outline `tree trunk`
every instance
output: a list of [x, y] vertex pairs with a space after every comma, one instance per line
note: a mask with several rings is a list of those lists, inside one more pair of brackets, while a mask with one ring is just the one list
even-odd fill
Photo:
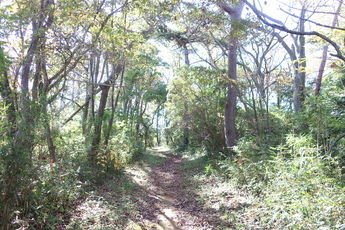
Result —
[[95, 118], [94, 131], [92, 137], [91, 145], [90, 149], [89, 158], [89, 162], [94, 165], [97, 161], [97, 154], [99, 150], [99, 146], [101, 139], [102, 121], [105, 110], [106, 105], [109, 93], [110, 86], [106, 85], [104, 85], [100, 88], [102, 89], [101, 94], [100, 103], [99, 101], [99, 106], [96, 119]]
[[49, 122], [49, 120], [46, 120], [45, 123], [45, 128], [47, 144], [49, 153], [49, 157], [50, 163], [54, 163], [56, 160], [56, 147], [55, 147], [52, 134]]
[[104, 143], [105, 147], [107, 147], [109, 142], [111, 132], [112, 132], [113, 123], [115, 114], [119, 99], [122, 89], [123, 82], [124, 76], [124, 71], [122, 71], [120, 79], [120, 84], [117, 91], [115, 99], [114, 98], [114, 92], [115, 86], [113, 86], [112, 104], [112, 111], [111, 116], [108, 122], [108, 126], [104, 133]]
[[[156, 111], [156, 141], [158, 146], [160, 146], [161, 142], [160, 140], [159, 125], [159, 120], [160, 110], [160, 106], [159, 106]], [[153, 121], [152, 122], [153, 124]]]
[[[184, 103], [185, 112], [186, 116], [184, 118], [184, 123], [183, 121], [184, 126], [183, 133], [183, 137], [182, 150], [186, 150], [188, 148], [189, 142], [189, 114], [189, 108], [187, 103]], [[189, 67], [190, 66], [189, 53], [187, 46], [187, 44], [184, 44], [184, 49], [185, 65]]]
[[327, 55], [329, 45], [327, 45], [323, 47], [322, 57], [319, 69], [317, 78], [316, 79], [316, 83], [314, 93], [314, 95], [318, 95], [320, 94], [322, 81], [324, 70], [326, 65]]
[[228, 66], [228, 77], [229, 81], [228, 85], [226, 102], [225, 109], [224, 117], [225, 131], [225, 135], [226, 145], [228, 149], [232, 148], [236, 143], [237, 138], [235, 120], [236, 113], [237, 95], [237, 90], [235, 85], [237, 80], [237, 72], [236, 67], [238, 39], [237, 37], [233, 37], [229, 43]]
[[[299, 47], [298, 45], [299, 52], [299, 56], [298, 60], [295, 60], [296, 64], [297, 64], [297, 68], [295, 71], [294, 85], [293, 100], [294, 110], [297, 114], [303, 107], [303, 103], [305, 99], [305, 90], [306, 68], [306, 51], [305, 46], [306, 44], [304, 35], [299, 35], [298, 40], [299, 38]], [[300, 26], [299, 31], [301, 32], [305, 32], [305, 18], [307, 9], [303, 6], [302, 11], [301, 9], [300, 21], [299, 19]]]
[[7, 124], [8, 129], [7, 130], [7, 136], [10, 140], [14, 138], [16, 131], [17, 127], [16, 122], [16, 111], [14, 97], [14, 92], [11, 90], [9, 81], [7, 73], [7, 65], [5, 57], [2, 49], [0, 46], [0, 92], [1, 96], [5, 103], [6, 108]]
[[112, 74], [111, 72], [111, 77], [107, 80], [100, 86], [101, 92], [101, 96], [97, 113], [94, 124], [94, 129], [93, 133], [91, 137], [91, 144], [89, 152], [89, 162], [93, 165], [97, 163], [97, 155], [99, 150], [99, 146], [101, 142], [102, 131], [103, 117], [108, 99], [110, 87], [112, 83], [116, 80], [114, 76], [119, 76], [119, 74], [123, 72], [124, 68], [123, 64], [119, 64], [115, 67], [114, 68]]
[[[329, 45], [327, 45], [323, 47], [322, 59], [320, 65], [317, 78], [316, 79], [316, 84], [315, 88], [314, 95], [319, 95], [321, 90], [322, 81], [324, 70], [326, 63], [328, 49]], [[332, 27], [336, 26], [337, 20], [338, 22], [338, 17], [340, 13], [341, 8], [343, 4], [343, 0], [339, 0], [339, 4], [337, 9], [334, 15], [333, 20], [331, 25]]]
[[231, 7], [227, 5], [222, 5], [221, 7], [224, 11], [228, 13], [233, 20], [233, 22], [230, 35], [228, 57], [228, 87], [227, 96], [224, 115], [224, 129], [225, 134], [226, 146], [229, 150], [229, 154], [232, 155], [232, 147], [235, 146], [237, 138], [235, 120], [236, 116], [237, 88], [235, 84], [237, 84], [237, 58], [238, 40], [239, 42], [238, 34], [240, 29], [237, 24], [238, 24], [240, 19], [244, 4], [243, 1], [239, 1], [238, 5], [235, 7]]

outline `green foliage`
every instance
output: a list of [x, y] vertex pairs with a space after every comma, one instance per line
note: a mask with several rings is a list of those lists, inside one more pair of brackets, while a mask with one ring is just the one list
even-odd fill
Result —
[[268, 157], [265, 155], [258, 154], [262, 152], [254, 143], [250, 142], [242, 142], [241, 145], [238, 145], [235, 150], [237, 154], [235, 160], [229, 158], [229, 159], [219, 162], [218, 166], [221, 172], [225, 174], [226, 177], [230, 178], [232, 183], [244, 190], [252, 193], [256, 195], [260, 195], [263, 187], [265, 186], [268, 180], [267, 175], [267, 171], [270, 164], [267, 161]]
[[[291, 82], [283, 61], [276, 61], [274, 56], [283, 56], [280, 51], [271, 56], [260, 56], [261, 46], [266, 54], [270, 52], [269, 44], [278, 43], [268, 35], [258, 36], [262, 32], [249, 30], [253, 27], [265, 28], [251, 21], [240, 20], [233, 22], [212, 1], [182, 2], [179, 13], [174, 7], [181, 1], [157, 1], [153, 0], [133, 1], [76, 1], [60, 0], [57, 5], [43, 5], [50, 1], [26, 0], [0, 2], [0, 38], [6, 42], [0, 41], [0, 135], [0, 212], [1, 228], [54, 229], [68, 218], [66, 214], [74, 201], [82, 196], [82, 187], [103, 181], [108, 175], [119, 176], [126, 165], [138, 159], [161, 162], [166, 158], [160, 156], [141, 158], [147, 146], [153, 145], [154, 133], [158, 142], [160, 129], [167, 123], [166, 140], [177, 148], [184, 149], [187, 136], [190, 149], [197, 157], [199, 151], [206, 151], [207, 155], [193, 160], [187, 166], [190, 171], [201, 165], [208, 176], [222, 171], [237, 187], [257, 195], [260, 208], [252, 212], [263, 228], [295, 228], [300, 229], [339, 228], [343, 225], [344, 203], [345, 139], [339, 139], [334, 146], [334, 141], [345, 132], [344, 64], [339, 63], [329, 75], [324, 77], [322, 95], [307, 98], [303, 105], [305, 109], [298, 114], [288, 112], [292, 97]], [[252, 57], [263, 66], [256, 66], [251, 73], [245, 64], [249, 58], [243, 57], [244, 75], [239, 75], [238, 85], [243, 101], [238, 108], [237, 127], [240, 138], [234, 150], [237, 154], [235, 159], [225, 158], [223, 119], [227, 84], [225, 70], [215, 70], [204, 66], [181, 68], [168, 87], [159, 70], [162, 65], [154, 44], [146, 42], [153, 34], [158, 21], [177, 28], [177, 33], [161, 25], [160, 32], [166, 39], [178, 41], [178, 46], [190, 51], [192, 42], [196, 55], [190, 53], [190, 58], [208, 59], [217, 68], [225, 65], [224, 54], [228, 47], [228, 37], [223, 33], [232, 27], [243, 42], [253, 53], [242, 53]], [[104, 103], [105, 112], [103, 117], [97, 117], [100, 96], [99, 92], [105, 86], [111, 87]], [[94, 142], [90, 141], [95, 133], [99, 134], [95, 148], [95, 164], [91, 167], [87, 159], [87, 151]], [[162, 116], [167, 96], [169, 88], [169, 119], [163, 122]], [[52, 164], [47, 160], [53, 148], [58, 162]], [[272, 106], [271, 95], [278, 97], [277, 108]], [[134, 188], [135, 184], [127, 182], [116, 186]], [[211, 155], [214, 159], [226, 159], [217, 163], [209, 160]], [[98, 131], [93, 132], [94, 124], [100, 124]], [[28, 85], [28, 92], [21, 90], [22, 85]], [[74, 120], [66, 124], [65, 120], [72, 116]], [[27, 70], [28, 76], [22, 79], [22, 74]], [[201, 57], [206, 50], [210, 57]], [[46, 144], [49, 137], [54, 146]], [[114, 207], [109, 207], [108, 214], [113, 212]], [[122, 207], [127, 212], [131, 211], [130, 207]], [[261, 79], [255, 75], [261, 71]], [[86, 223], [79, 228], [88, 228]], [[54, 10], [54, 19], [50, 14]], [[9, 57], [5, 50], [14, 57]]]
[[[1, 179], [0, 188], [3, 194], [7, 193], [8, 199], [11, 195], [10, 206], [7, 206], [7, 199], [1, 199], [0, 205], [3, 211], [1, 214], [3, 221], [8, 220], [0, 226], [5, 229], [16, 229], [20, 228], [37, 229], [53, 229], [54, 225], [64, 222], [66, 218], [64, 214], [68, 211], [75, 199], [79, 197], [80, 188], [81, 184], [78, 178], [80, 171], [74, 160], [76, 155], [73, 152], [72, 148], [66, 148], [64, 152], [72, 155], [62, 155], [58, 162], [53, 164], [49, 162], [47, 150], [41, 140], [44, 139], [44, 134], [37, 131], [35, 137], [41, 139], [36, 141], [32, 140], [35, 147], [30, 155], [21, 148], [14, 152], [9, 143], [3, 144], [1, 149], [0, 160]], [[15, 178], [20, 178], [19, 183]], [[36, 126], [35, 131], [40, 129]], [[7, 192], [12, 190], [12, 194]], [[74, 141], [71, 137], [70, 142]], [[61, 140], [60, 144], [64, 142]], [[10, 174], [16, 172], [15, 174]]]
[[35, 202], [32, 206], [32, 211], [33, 217], [28, 222], [31, 227], [40, 228], [52, 228], [54, 225], [63, 223], [66, 217], [64, 216], [67, 211], [70, 211], [71, 206], [76, 199], [80, 198], [82, 190], [82, 184], [79, 180], [80, 166], [78, 169], [75, 164], [66, 162], [51, 164], [47, 162], [41, 165], [38, 171], [37, 180], [32, 183], [35, 183], [34, 194], [36, 197]]
[[319, 155], [317, 149], [310, 136], [301, 136], [291, 135], [287, 137], [287, 145], [276, 154], [270, 154], [270, 158], [258, 158], [256, 154], [249, 153], [258, 151], [258, 149], [249, 149], [250, 143], [241, 143], [238, 147], [239, 154], [236, 160], [221, 161], [219, 164], [221, 170], [230, 180], [235, 185], [241, 189], [255, 195], [258, 201], [256, 206], [247, 208], [246, 213], [251, 213], [257, 221], [259, 226], [263, 228], [300, 229], [320, 229], [322, 228], [333, 229], [341, 228], [345, 223], [342, 217], [345, 213], [344, 203], [345, 201], [343, 177], [341, 170], [341, 166], [331, 158], [323, 157]]
[[313, 141], [312, 137], [309, 135], [303, 135], [299, 136], [291, 134], [288, 134], [286, 138], [286, 143], [289, 149], [290, 154], [289, 155], [293, 157], [311, 157], [317, 155], [317, 149], [314, 144]]
[[343, 156], [342, 151], [344, 149], [341, 141], [338, 149], [329, 149], [332, 143], [339, 135], [344, 134], [345, 120], [345, 109], [344, 102], [345, 102], [343, 93], [345, 89], [344, 78], [344, 74], [340, 72], [325, 77], [324, 87], [323, 91], [320, 95], [307, 98], [304, 105], [305, 108], [300, 115], [295, 117], [296, 124], [301, 127], [303, 127], [302, 133], [310, 135], [309, 137], [310, 141], [306, 141], [315, 144], [320, 147], [320, 154], [325, 154], [330, 152], [335, 156]]
[[10, 58], [7, 53], [5, 53], [2, 47], [5, 43], [1, 41], [0, 42], [0, 67], [1, 71], [0, 73], [3, 74], [3, 72], [8, 71], [9, 67], [11, 63]]
[[261, 113], [259, 109], [255, 111], [251, 109], [245, 110], [242, 107], [237, 110], [238, 117], [236, 126], [238, 131], [239, 139], [239, 145], [242, 146], [241, 142], [246, 141], [253, 142], [252, 144], [255, 146], [261, 146], [262, 148], [266, 148], [273, 147], [279, 145], [284, 142], [285, 135], [293, 126], [289, 113], [277, 108], [273, 108], [267, 113], [266, 111]]
[[319, 157], [309, 157], [301, 156], [290, 160], [282, 159], [276, 159], [274, 162], [274, 170], [271, 175], [272, 179], [269, 186], [264, 189], [265, 199], [264, 201], [268, 208], [268, 212], [261, 215], [262, 220], [269, 226], [283, 226], [286, 228], [300, 228], [307, 229], [330, 228], [337, 228], [344, 224], [342, 217], [345, 213], [343, 203], [345, 199], [344, 194], [344, 188], [335, 185], [338, 178], [329, 177], [329, 168], [326, 160]]
[[167, 87], [165, 83], [161, 81], [157, 81], [152, 84], [150, 88], [144, 95], [144, 99], [149, 102], [154, 101], [158, 103], [163, 103], [166, 101], [167, 93]]
[[118, 160], [124, 164], [127, 163], [131, 162], [141, 155], [141, 154], [145, 152], [145, 150], [142, 141], [136, 134], [131, 131], [131, 129], [126, 123], [122, 122], [118, 122], [116, 125], [118, 126], [115, 128], [117, 131], [110, 141], [110, 148], [113, 154], [112, 154], [114, 159], [116, 154]]
[[189, 68], [181, 69], [178, 75], [171, 84], [168, 96], [169, 100], [168, 108], [170, 117], [174, 118], [171, 125], [166, 131], [172, 141], [175, 146], [182, 145], [181, 140], [184, 135], [185, 126], [187, 127], [190, 135], [190, 147], [205, 147], [211, 153], [224, 151], [224, 139], [222, 130], [223, 122], [223, 111], [225, 100], [225, 84], [222, 73], [203, 67], [191, 67]]

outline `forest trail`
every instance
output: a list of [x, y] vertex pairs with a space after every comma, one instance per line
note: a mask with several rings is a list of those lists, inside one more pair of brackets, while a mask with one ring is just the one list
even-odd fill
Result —
[[231, 221], [234, 212], [238, 214], [248, 205], [246, 197], [232, 188], [226, 183], [221, 182], [215, 177], [204, 177], [203, 169], [206, 163], [201, 158], [189, 159], [164, 151], [154, 150], [151, 154], [146, 154], [138, 163], [125, 169], [124, 174], [105, 181], [103, 185], [95, 188], [88, 194], [86, 199], [77, 206], [66, 229], [113, 229], [178, 230], [237, 229]]
[[[150, 213], [151, 215], [146, 216], [147, 223], [146, 226], [152, 229], [172, 230], [179, 229], [214, 229], [218, 226], [227, 227], [232, 227], [231, 223], [221, 220], [215, 211], [204, 207], [200, 200], [198, 195], [193, 191], [196, 186], [195, 181], [190, 180], [190, 176], [183, 169], [184, 159], [180, 156], [164, 152], [163, 153], [167, 158], [167, 160], [156, 167], [154, 167], [148, 179], [149, 182], [146, 186], [147, 196], [152, 198], [152, 206], [156, 208], [152, 213], [143, 206], [142, 213]], [[192, 173], [199, 173], [197, 167]]]

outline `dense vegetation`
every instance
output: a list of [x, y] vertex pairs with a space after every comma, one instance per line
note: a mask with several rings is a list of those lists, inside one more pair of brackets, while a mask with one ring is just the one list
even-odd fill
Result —
[[[327, 1], [293, 0], [280, 5], [281, 18], [272, 19], [275, 3], [242, 0], [238, 1], [122, 0], [83, 0], [67, 1], [10, 0], [0, 1], [0, 229], [53, 229], [65, 220], [76, 201], [82, 199], [91, 188], [99, 186], [110, 176], [121, 177], [124, 169], [141, 157], [152, 146], [168, 145], [183, 155], [202, 156], [205, 175], [221, 177], [244, 193], [254, 197], [257, 205], [245, 207], [244, 212], [254, 218], [257, 226], [268, 229], [341, 229], [345, 227], [345, 59], [343, 51], [344, 25], [342, 0]], [[236, 223], [238, 228], [249, 229], [247, 223]]]

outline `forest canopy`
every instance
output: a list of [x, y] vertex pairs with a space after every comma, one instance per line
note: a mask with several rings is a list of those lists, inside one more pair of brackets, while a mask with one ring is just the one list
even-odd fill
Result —
[[[180, 0], [5, 0], [0, 2], [0, 158], [0, 229], [15, 229], [24, 225], [42, 229], [50, 224], [44, 217], [67, 209], [80, 195], [81, 187], [90, 182], [96, 184], [103, 180], [106, 175], [118, 173], [152, 147], [166, 145], [181, 153], [203, 153], [214, 162], [213, 169], [229, 178], [237, 178], [238, 185], [262, 194], [279, 193], [279, 177], [274, 177], [273, 171], [301, 173], [302, 163], [311, 168], [300, 182], [307, 180], [313, 188], [305, 193], [316, 195], [318, 186], [327, 180], [334, 189], [329, 194], [331, 200], [344, 189], [345, 161], [345, 53], [344, 47], [345, 27], [343, 0], [300, 0], [282, 1], [240, 0], [233, 1], [215, 0], [184, 1]], [[326, 214], [329, 226], [338, 224], [336, 215]], [[282, 186], [288, 190], [290, 179], [286, 177]], [[260, 171], [260, 167], [267, 168], [267, 174]], [[340, 205], [344, 211], [343, 195]], [[276, 202], [273, 197], [270, 204]]]

